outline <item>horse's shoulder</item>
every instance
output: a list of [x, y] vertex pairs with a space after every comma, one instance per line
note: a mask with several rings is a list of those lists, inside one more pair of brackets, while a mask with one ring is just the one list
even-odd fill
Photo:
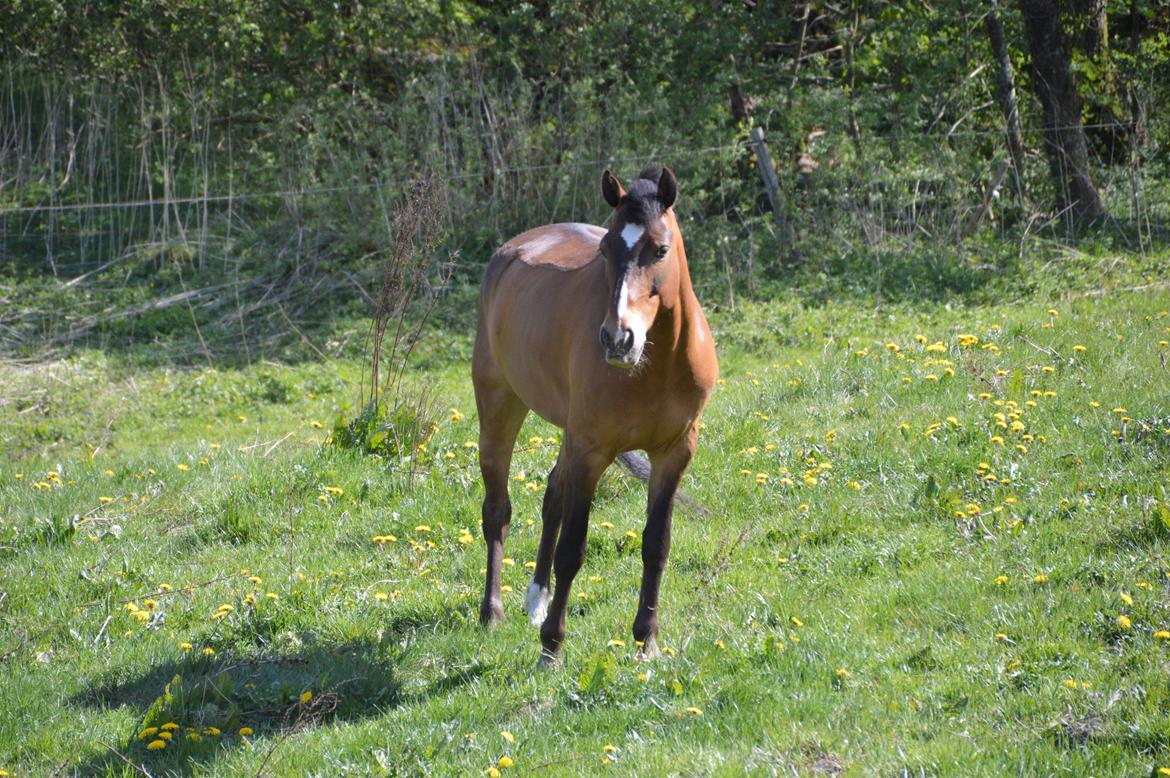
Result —
[[567, 271], [579, 269], [589, 264], [600, 256], [598, 246], [606, 230], [597, 226], [578, 223], [560, 223], [540, 227], [527, 231], [513, 238], [503, 246], [500, 253], [529, 265]]

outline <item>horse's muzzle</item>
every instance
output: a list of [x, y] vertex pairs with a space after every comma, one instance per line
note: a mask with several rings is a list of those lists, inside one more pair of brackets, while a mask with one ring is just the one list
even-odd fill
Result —
[[604, 324], [599, 330], [598, 338], [604, 352], [606, 360], [609, 364], [620, 367], [631, 368], [636, 364], [638, 355], [633, 354], [634, 347], [636, 340], [633, 331], [624, 327], [619, 327], [617, 339]]

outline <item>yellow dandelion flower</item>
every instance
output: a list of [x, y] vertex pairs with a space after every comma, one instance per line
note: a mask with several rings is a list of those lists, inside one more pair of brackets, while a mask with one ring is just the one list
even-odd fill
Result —
[[1129, 629], [1132, 627], [1132, 623], [1128, 616], [1124, 614], [1119, 614], [1116, 620], [1116, 624], [1123, 629]]
[[1162, 641], [1170, 641], [1170, 630], [1159, 630], [1154, 633], [1154, 639]]
[[305, 691], [300, 695], [299, 699], [302, 704], [305, 704], [311, 701], [313, 694], [311, 691]]
[[624, 641], [619, 639], [612, 639], [608, 641], [608, 647], [615, 648], [621, 648], [625, 646]]
[[804, 626], [804, 621], [795, 616], [790, 617], [790, 621], [793, 626], [798, 628]]
[[202, 654], [206, 656], [212, 656], [216, 653], [214, 649], [210, 647], [204, 647], [202, 650]]
[[158, 734], [158, 738], [164, 739], [168, 742], [173, 739], [173, 733], [170, 731], [160, 731]]
[[144, 740], [153, 736], [159, 731], [157, 727], [152, 726], [143, 729], [138, 735], [138, 739]]
[[1000, 575], [995, 578], [995, 585], [1006, 585], [1009, 581], [1008, 576], [1004, 575]]
[[1046, 574], [1039, 574], [1033, 577], [1033, 582], [1036, 584], [1042, 584], [1048, 581], [1048, 577]]
[[513, 759], [509, 756], [505, 755], [498, 758], [497, 765], [501, 768], [508, 768], [512, 767], [515, 763]]
[[414, 531], [418, 533], [428, 533], [432, 531], [432, 529], [429, 525], [421, 524], [415, 527]]
[[209, 726], [204, 728], [203, 733], [204, 734], [212, 736], [218, 736], [221, 734], [221, 730], [214, 726]]
[[1132, 596], [1125, 592], [1120, 592], [1119, 595], [1121, 600], [1127, 605], [1132, 605], [1134, 601]]
[[171, 731], [179, 729], [179, 725], [174, 722], [168, 722], [161, 726], [161, 731]]
[[176, 465], [177, 469], [183, 472], [188, 472], [190, 469], [189, 465], [184, 463], [180, 463]]
[[488, 778], [500, 778], [501, 772], [495, 767], [489, 767], [485, 772], [485, 776]]
[[844, 668], [836, 668], [835, 675], [840, 678], [847, 678], [851, 677], [851, 672]]
[[166, 741], [162, 739], [155, 739], [150, 742], [147, 747], [150, 750], [160, 750], [166, 748]]
[[686, 708], [686, 712], [687, 712], [695, 716], [703, 716], [703, 711], [699, 708], [694, 706]]
[[239, 728], [238, 734], [242, 736], [249, 736], [253, 734], [253, 728], [246, 726]]

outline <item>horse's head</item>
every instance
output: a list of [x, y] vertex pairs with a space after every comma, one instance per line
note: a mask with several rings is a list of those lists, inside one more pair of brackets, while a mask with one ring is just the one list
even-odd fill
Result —
[[680, 242], [676, 224], [670, 211], [677, 196], [677, 179], [670, 169], [647, 168], [632, 183], [627, 191], [608, 169], [602, 177], [602, 191], [606, 200], [614, 210], [610, 228], [599, 244], [605, 260], [609, 291], [606, 316], [599, 332], [599, 340], [609, 364], [626, 368], [636, 367], [642, 358], [647, 335], [662, 305], [673, 306], [678, 293]]

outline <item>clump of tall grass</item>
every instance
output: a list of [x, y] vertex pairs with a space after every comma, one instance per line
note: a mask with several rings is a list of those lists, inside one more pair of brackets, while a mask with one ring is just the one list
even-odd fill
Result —
[[449, 272], [440, 269], [439, 288], [432, 287], [427, 281], [446, 221], [444, 200], [434, 175], [430, 171], [406, 183], [400, 202], [392, 218], [385, 207], [388, 247], [382, 252], [381, 281], [374, 305], [368, 343], [368, 368], [359, 387], [358, 412], [351, 420], [343, 414], [334, 425], [333, 444], [387, 457], [405, 455], [424, 443], [435, 430], [432, 397], [426, 386], [409, 385], [404, 381], [405, 369]]

